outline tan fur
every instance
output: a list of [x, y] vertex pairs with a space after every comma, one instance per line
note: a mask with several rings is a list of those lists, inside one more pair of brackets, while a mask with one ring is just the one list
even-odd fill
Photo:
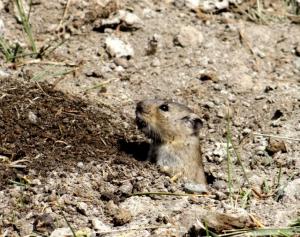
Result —
[[146, 100], [138, 103], [136, 110], [136, 117], [137, 123], [141, 131], [142, 131], [152, 139], [152, 143], [149, 154], [149, 159], [155, 161], [162, 171], [171, 176], [180, 175], [184, 180], [206, 185], [206, 179], [204, 173], [200, 144], [198, 136], [199, 130], [202, 123], [199, 117], [190, 109], [184, 105], [172, 102], [160, 100]]

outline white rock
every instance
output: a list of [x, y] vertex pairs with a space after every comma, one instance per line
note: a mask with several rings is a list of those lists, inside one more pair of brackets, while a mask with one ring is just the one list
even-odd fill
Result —
[[176, 45], [177, 44], [183, 47], [193, 46], [197, 46], [203, 42], [203, 36], [201, 32], [197, 29], [194, 27], [190, 26], [186, 26], [181, 28], [179, 34], [175, 37], [174, 41]]
[[101, 26], [104, 27], [110, 27], [114, 25], [118, 25], [122, 24], [123, 27], [130, 29], [138, 29], [143, 27], [143, 23], [141, 19], [136, 15], [128, 11], [123, 10], [119, 10], [116, 14], [111, 17], [107, 19], [103, 19], [101, 22]]
[[91, 221], [94, 229], [98, 231], [105, 232], [111, 231], [111, 227], [105, 224], [100, 220], [96, 218], [93, 218]]
[[5, 32], [5, 27], [4, 22], [1, 18], [0, 21], [0, 36], [3, 36]]
[[284, 191], [285, 191], [285, 193], [284, 195], [286, 199], [293, 201], [300, 200], [300, 178], [299, 178], [289, 182], [289, 183], [286, 187]]
[[113, 57], [131, 57], [134, 55], [134, 51], [131, 45], [127, 43], [126, 43], [118, 38], [114, 37], [109, 37], [105, 39], [106, 51]]
[[[50, 237], [72, 237], [74, 236], [70, 228], [69, 227], [66, 227], [62, 228], [58, 228], [51, 233]], [[91, 230], [89, 228], [86, 228], [76, 231], [76, 236], [94, 237], [95, 235], [95, 233]]]
[[83, 168], [84, 167], [84, 163], [82, 162], [78, 162], [77, 165], [78, 168]]
[[122, 21], [128, 26], [130, 26], [136, 28], [141, 28], [143, 25], [143, 23], [141, 19], [136, 15], [130, 12], [123, 10], [121, 10], [118, 12], [121, 20]]
[[149, 8], [145, 8], [143, 11], [143, 14], [144, 18], [149, 18], [147, 19], [153, 18], [157, 16], [157, 13], [153, 10]]
[[87, 214], [88, 205], [87, 204], [83, 202], [79, 202], [77, 205], [77, 208], [80, 213], [84, 215], [88, 215]]
[[202, 3], [200, 5], [201, 10], [203, 10], [205, 12], [214, 12], [225, 9], [229, 7], [229, 3], [228, 0], [205, 0], [207, 1], [202, 1]]
[[50, 237], [72, 237], [73, 235], [73, 234], [70, 228], [66, 227], [64, 228], [59, 228], [55, 230], [51, 233]]
[[7, 72], [3, 71], [5, 70], [0, 69], [0, 78], [2, 78], [2, 79], [10, 77], [11, 74]]
[[37, 116], [35, 115], [37, 114], [35, 114], [31, 111], [28, 112], [28, 117], [29, 121], [33, 124], [37, 124], [38, 120]]
[[193, 10], [197, 9], [200, 5], [200, 0], [185, 0], [185, 6], [186, 6], [191, 9]]

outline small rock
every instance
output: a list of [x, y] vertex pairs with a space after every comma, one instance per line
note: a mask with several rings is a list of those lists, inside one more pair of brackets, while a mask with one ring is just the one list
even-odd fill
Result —
[[33, 229], [33, 225], [27, 222], [26, 220], [22, 219], [18, 221], [17, 220], [16, 226], [19, 231], [21, 237], [22, 236], [26, 236], [32, 233]]
[[149, 8], [145, 8], [144, 10], [143, 8], [143, 14], [144, 18], [151, 19], [149, 18], [154, 18], [157, 14], [155, 11]]
[[123, 72], [126, 70], [121, 66], [117, 66], [114, 70], [117, 72]]
[[107, 19], [103, 19], [99, 22], [95, 22], [94, 28], [96, 29], [103, 30], [107, 28], [115, 28], [119, 27], [120, 30], [132, 30], [139, 29], [143, 27], [143, 23], [141, 19], [136, 15], [128, 11], [124, 10], [119, 10], [118, 12], [111, 17]]
[[84, 167], [84, 163], [82, 162], [78, 162], [77, 165], [78, 168], [83, 168]]
[[0, 21], [0, 35], [2, 38], [5, 32], [5, 25], [3, 20], [1, 18]]
[[55, 227], [54, 220], [50, 214], [48, 213], [44, 213], [36, 218], [33, 224], [33, 228], [35, 232], [36, 231], [40, 233], [47, 233], [47, 234], [53, 231]]
[[300, 70], [300, 57], [299, 57], [295, 59], [293, 63], [294, 63], [295, 67], [299, 70]]
[[226, 149], [227, 144], [225, 143], [216, 142], [215, 145], [216, 146], [212, 153], [214, 156], [214, 161], [218, 162], [219, 163], [223, 161], [227, 156]]
[[118, 38], [114, 37], [109, 37], [105, 39], [106, 50], [110, 56], [115, 57], [119, 57], [130, 58], [134, 55], [134, 51], [131, 45], [127, 43], [126, 43]]
[[29, 111], [28, 116], [29, 121], [33, 124], [37, 124], [38, 122], [38, 117], [31, 111]]
[[197, 9], [200, 5], [200, 0], [185, 0], [185, 6], [192, 10], [197, 10]]
[[133, 186], [130, 181], [128, 181], [124, 182], [119, 188], [119, 191], [125, 194], [131, 194], [133, 189]]
[[159, 67], [161, 64], [159, 59], [158, 58], [154, 58], [152, 62], [151, 61], [151, 66], [155, 67]]
[[300, 200], [300, 178], [298, 178], [288, 183], [288, 184], [284, 190], [284, 198], [293, 201]]
[[0, 69], [0, 78], [3, 79], [8, 78], [12, 75], [10, 73], [6, 72], [2, 69]]
[[105, 224], [100, 220], [96, 218], [93, 218], [91, 221], [93, 228], [98, 231], [105, 232], [111, 231], [111, 227], [110, 226]]
[[[300, 44], [298, 44], [295, 48], [295, 52], [296, 56], [300, 57]], [[0, 26], [0, 28], [1, 28], [1, 27]]]
[[218, 232], [235, 228], [245, 228], [254, 227], [255, 225], [254, 223], [248, 214], [244, 213], [237, 212], [233, 214], [222, 213], [220, 212], [210, 211], [202, 218], [202, 222], [206, 224], [207, 226], [208, 227], [213, 229], [217, 231]]
[[113, 218], [113, 222], [115, 226], [121, 226], [125, 224], [130, 222], [132, 219], [132, 214], [127, 210], [122, 208], [118, 208], [118, 211], [117, 209], [115, 214], [114, 212]]
[[114, 62], [117, 66], [121, 66], [126, 69], [126, 67], [127, 69], [130, 65], [127, 59], [123, 58], [116, 58], [115, 57]]
[[80, 214], [87, 215], [88, 204], [87, 206], [87, 204], [83, 202], [79, 202], [76, 206], [77, 210]]
[[266, 147], [266, 151], [267, 151], [269, 155], [274, 155], [276, 153], [282, 151], [280, 152], [286, 153], [287, 151], [286, 145], [285, 145], [284, 141], [280, 140], [275, 140], [277, 139], [270, 138], [268, 142], [268, 146]]
[[174, 38], [174, 44], [177, 45], [184, 47], [195, 46], [193, 47], [200, 45], [203, 41], [203, 36], [201, 32], [199, 30], [192, 26], [181, 27], [179, 34]]
[[218, 81], [218, 77], [217, 77], [216, 73], [212, 72], [200, 72], [199, 80], [200, 79], [202, 81], [211, 81], [216, 82]]
[[55, 230], [51, 233], [50, 237], [72, 237], [73, 235], [73, 234], [70, 228], [66, 227], [64, 228], [59, 228]]
[[226, 190], [228, 186], [226, 182], [223, 180], [216, 180], [215, 182], [214, 180], [213, 187], [214, 188], [218, 190]]
[[204, 12], [211, 13], [216, 12], [221, 10], [226, 9], [229, 7], [229, 3], [228, 0], [205, 0], [199, 5], [200, 9]]
[[188, 182], [190, 183], [185, 183], [184, 186], [184, 190], [188, 193], [196, 193], [200, 194], [207, 193], [208, 191], [206, 186], [202, 184], [192, 183]]

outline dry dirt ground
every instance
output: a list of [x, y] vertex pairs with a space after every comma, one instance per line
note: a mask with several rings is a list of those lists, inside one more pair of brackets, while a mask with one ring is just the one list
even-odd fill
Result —
[[[210, 222], [215, 212], [232, 214], [241, 221], [237, 224], [232, 220], [219, 230], [214, 224], [207, 224], [216, 232], [232, 228], [271, 226], [276, 227], [286, 226], [300, 216], [300, 33], [299, 18], [283, 11], [282, 1], [263, 1], [266, 15], [256, 18], [250, 16], [251, 1], [209, 14], [199, 11], [192, 10], [181, 1], [158, 1], [152, 0], [130, 1], [56, 1], [32, 0], [30, 19], [38, 50], [48, 44], [52, 47], [39, 60], [29, 56], [17, 58], [14, 62], [7, 62], [1, 54], [0, 118], [0, 236], [55, 236], [53, 230], [70, 226], [76, 231], [93, 233], [86, 236], [201, 236], [200, 223]], [[201, 134], [204, 164], [210, 187], [210, 196], [148, 195], [144, 193], [163, 193], [184, 194], [182, 185], [159, 172], [156, 166], [145, 161], [149, 142], [134, 126], [134, 111], [136, 102], [148, 98], [170, 99], [190, 105], [205, 121]], [[12, 1], [4, 1], [0, 5], [1, 19], [4, 23], [3, 38], [13, 46], [17, 41], [26, 54], [29, 49], [22, 26], [17, 20]], [[132, 46], [134, 54], [119, 59], [109, 54], [106, 43], [108, 37], [119, 38]], [[101, 19], [111, 19], [117, 10], [126, 10], [141, 18], [135, 27], [122, 20], [116, 24], [101, 25]], [[231, 115], [229, 120], [227, 114], [228, 109]]]

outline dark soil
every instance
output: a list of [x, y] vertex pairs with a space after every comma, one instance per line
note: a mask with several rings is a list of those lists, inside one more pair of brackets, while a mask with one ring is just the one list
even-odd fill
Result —
[[[29, 169], [34, 169], [42, 175], [50, 171], [59, 167], [67, 171], [73, 169], [77, 162], [98, 161], [110, 159], [115, 155], [124, 158], [124, 164], [133, 162], [132, 159], [128, 160], [125, 153], [121, 153], [118, 149], [121, 137], [119, 133], [118, 125], [114, 124], [110, 121], [109, 115], [98, 109], [98, 111], [88, 106], [87, 103], [78, 98], [53, 89], [52, 86], [45, 83], [17, 83], [12, 80], [2, 81], [0, 107], [0, 155], [8, 158], [9, 162], [0, 164], [0, 178], [1, 190], [7, 182], [20, 181], [21, 175], [25, 175]], [[12, 168], [11, 164], [20, 162], [26, 165], [26, 168]], [[31, 119], [29, 114], [33, 114], [37, 117]], [[126, 143], [126, 139], [123, 138], [121, 144]]]

